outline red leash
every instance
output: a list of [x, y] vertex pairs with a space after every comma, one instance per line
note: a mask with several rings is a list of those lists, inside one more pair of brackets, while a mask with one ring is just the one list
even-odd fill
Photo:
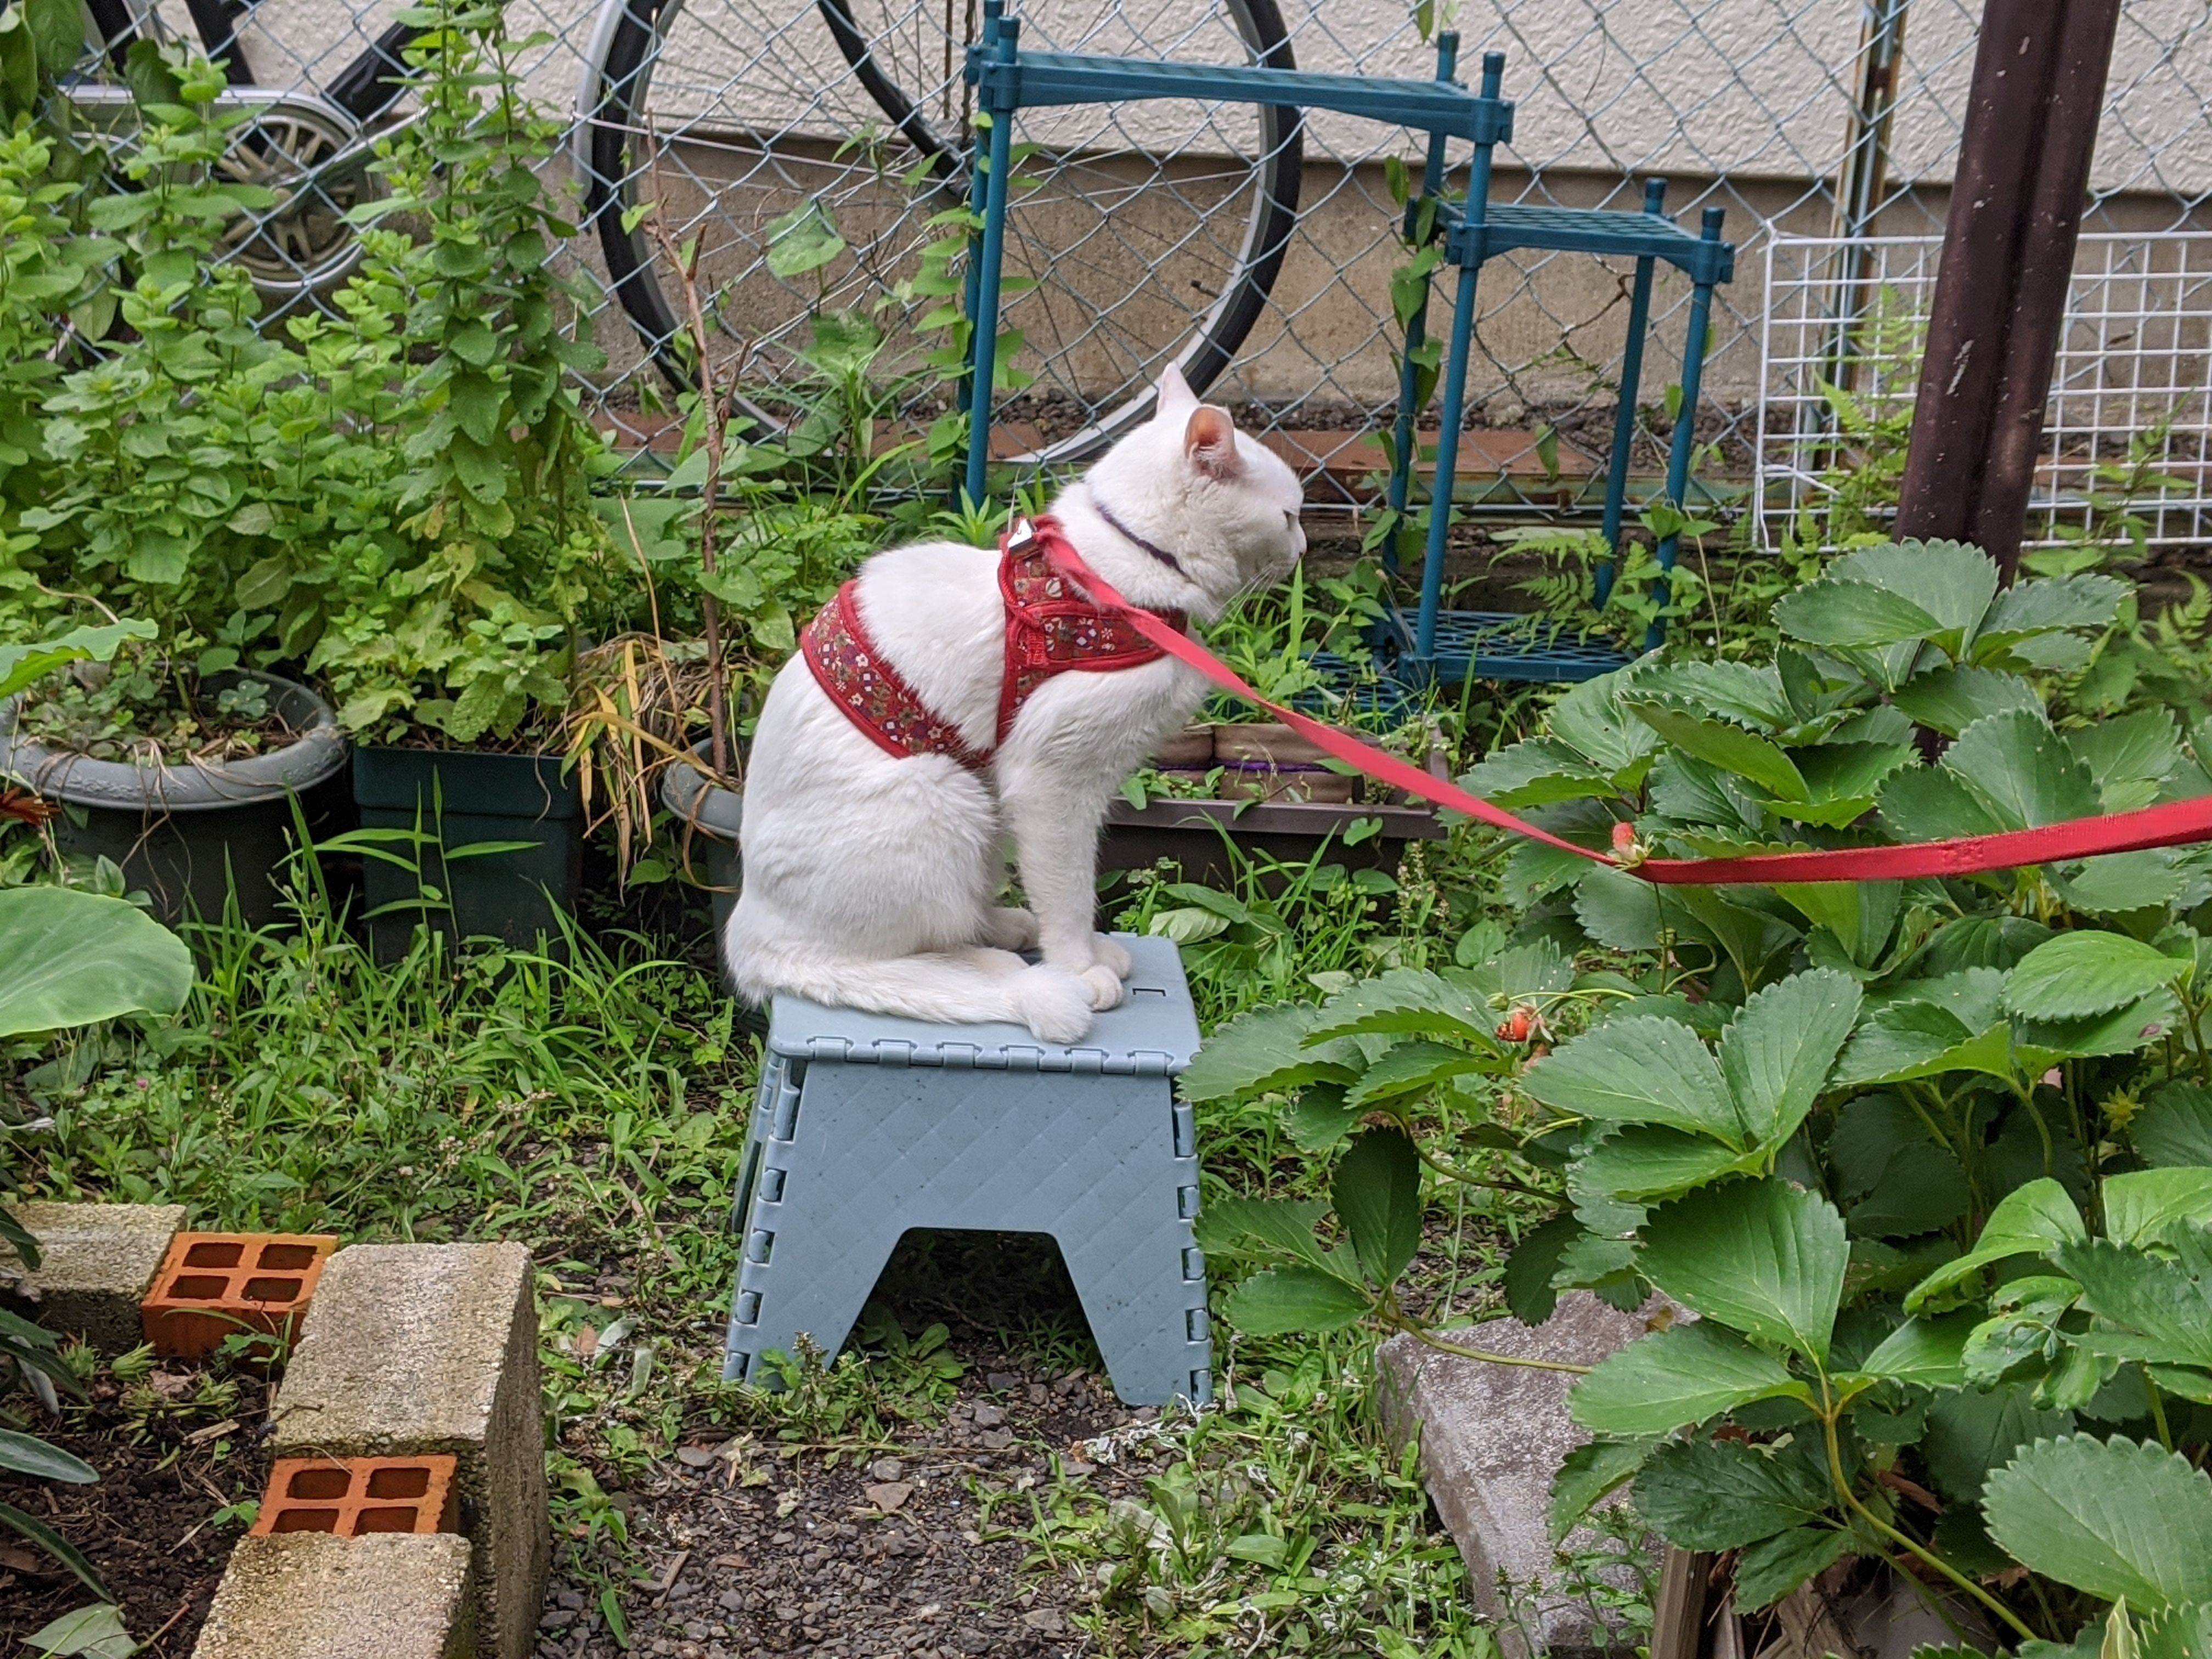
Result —
[[1191, 638], [1125, 599], [1088, 567], [1063, 536], [1043, 538], [1051, 562], [1104, 605], [1117, 608], [1144, 638], [1214, 684], [1267, 712], [1336, 758], [1397, 789], [1504, 830], [1662, 884], [1714, 885], [1850, 882], [1964, 875], [2107, 854], [2193, 843], [2212, 839], [2212, 795], [2018, 831], [1930, 842], [1700, 860], [1649, 859], [1629, 864], [1570, 842], [1332, 726], [1267, 700]]

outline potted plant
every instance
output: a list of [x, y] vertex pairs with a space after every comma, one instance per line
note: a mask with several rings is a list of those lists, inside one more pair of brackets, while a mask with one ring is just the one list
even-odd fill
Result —
[[[245, 275], [205, 264], [223, 221], [265, 201], [267, 191], [222, 181], [216, 168], [235, 118], [214, 113], [222, 76], [204, 61], [172, 67], [142, 52], [133, 62], [149, 118], [112, 191], [90, 195], [83, 213], [101, 234], [78, 239], [58, 213], [34, 228], [58, 250], [26, 270], [12, 245], [3, 327], [18, 353], [46, 339], [50, 373], [10, 377], [9, 423], [36, 441], [7, 482], [7, 538], [0, 550], [0, 638], [28, 639], [74, 623], [105, 630], [102, 650], [30, 681], [0, 712], [0, 769], [64, 808], [51, 830], [64, 853], [111, 857], [167, 917], [221, 915], [233, 894], [249, 922], [272, 919], [295, 796], [337, 770], [346, 747], [330, 708], [307, 687], [267, 672], [281, 656], [273, 613], [258, 614], [239, 597], [267, 512], [252, 496], [253, 425], [264, 396], [286, 373], [288, 353], [252, 330], [258, 302]], [[0, 155], [0, 194], [52, 199], [52, 143], [25, 143], [21, 133]], [[88, 348], [82, 334], [100, 322], [112, 325]], [[145, 625], [116, 623], [125, 611]]]
[[331, 599], [307, 665], [333, 690], [341, 726], [358, 739], [352, 782], [362, 817], [369, 915], [381, 950], [402, 946], [416, 921], [521, 944], [557, 929], [580, 888], [584, 817], [580, 791], [556, 741], [580, 642], [619, 610], [611, 543], [591, 498], [591, 480], [608, 462], [565, 376], [600, 366], [599, 353], [562, 329], [572, 293], [547, 267], [552, 246], [573, 233], [537, 176], [559, 132], [525, 101], [499, 14], [445, 7], [410, 54], [423, 104], [420, 119], [393, 141], [379, 164], [387, 192], [366, 215], [364, 270], [350, 290], [364, 317], [381, 303], [399, 340], [402, 390], [384, 434], [400, 461], [395, 534], [370, 540], [328, 575]]

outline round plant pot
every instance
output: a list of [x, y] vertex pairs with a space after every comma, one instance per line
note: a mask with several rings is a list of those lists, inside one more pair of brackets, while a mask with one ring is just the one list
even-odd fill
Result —
[[512, 946], [532, 947], [542, 936], [557, 946], [562, 939], [562, 916], [574, 910], [580, 886], [585, 823], [580, 787], [559, 756], [365, 746], [356, 750], [352, 783], [364, 830], [406, 831], [421, 840], [391, 839], [380, 849], [405, 861], [373, 855], [364, 860], [364, 890], [374, 949], [387, 961], [405, 953], [418, 922], [459, 939], [489, 936]]
[[[703, 768], [679, 760], [665, 769], [660, 783], [660, 804], [677, 818], [678, 853], [690, 875], [709, 890], [718, 947], [737, 897], [740, 872], [740, 835], [743, 799], [741, 793], [714, 785]], [[705, 759], [709, 744], [703, 740], [691, 748], [694, 756]]]
[[277, 920], [282, 896], [277, 879], [292, 848], [296, 798], [331, 776], [344, 764], [348, 744], [331, 706], [307, 687], [273, 675], [244, 671], [208, 677], [204, 686], [214, 692], [250, 679], [269, 687], [273, 708], [299, 736], [279, 749], [233, 761], [174, 765], [108, 761], [52, 748], [17, 734], [15, 700], [0, 705], [0, 772], [67, 809], [51, 823], [58, 845], [66, 854], [108, 857], [122, 868], [131, 888], [145, 890], [164, 921], [221, 918], [234, 890], [240, 917], [255, 927]]

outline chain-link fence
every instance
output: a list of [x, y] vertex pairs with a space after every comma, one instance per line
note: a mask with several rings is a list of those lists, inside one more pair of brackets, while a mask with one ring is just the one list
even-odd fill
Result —
[[[903, 386], [905, 416], [919, 422], [944, 407], [944, 381], [921, 366], [947, 320], [942, 297], [913, 289], [963, 191], [970, 101], [961, 60], [980, 23], [976, 0], [625, 0], [597, 13], [514, 0], [533, 93], [582, 115], [574, 147], [581, 175], [612, 207], [574, 252], [599, 297], [597, 325], [612, 362], [592, 391], [610, 428], [641, 445], [664, 428], [658, 366], [681, 311], [663, 241], [697, 240], [707, 311], [771, 419], [823, 371], [811, 335], [821, 315], [862, 318], [884, 337], [872, 372]], [[1757, 468], [1769, 309], [1834, 319], [1876, 301], [1896, 238], [1925, 249], [1942, 228], [1975, 46], [1976, 0], [1462, 0], [1462, 66], [1496, 49], [1519, 116], [1492, 182], [1498, 199], [1635, 208], [1646, 175], [1666, 176], [1674, 212], [1720, 204], [1744, 256], [1717, 311], [1699, 426], [1718, 440], [1717, 471], [1747, 483]], [[1208, 339], [1236, 338], [1213, 392], [1352, 501], [1396, 391], [1389, 276], [1403, 258], [1386, 164], [1419, 161], [1419, 137], [1334, 115], [1282, 124], [1242, 106], [1152, 103], [1028, 112], [1007, 269], [1025, 287], [1006, 307], [1030, 385], [1011, 407], [1003, 444], [1029, 452], [1080, 435]], [[1495, 261], [1482, 275], [1470, 465], [1492, 467], [1509, 501], [1565, 499], [1609, 441], [1630, 272], [1581, 255]], [[2212, 226], [2212, 9], [2201, 0], [2127, 0], [2096, 157], [2093, 232], [2167, 232]], [[1035, 0], [1020, 9], [1027, 45], [1204, 61], [1292, 61], [1304, 69], [1423, 77], [1435, 66], [1412, 6], [1331, 0]], [[388, 24], [394, 0], [261, 0], [240, 27], [258, 82], [327, 88]], [[1661, 277], [1659, 352], [1678, 358], [1684, 290]], [[1263, 304], [1227, 313], [1288, 227]]]

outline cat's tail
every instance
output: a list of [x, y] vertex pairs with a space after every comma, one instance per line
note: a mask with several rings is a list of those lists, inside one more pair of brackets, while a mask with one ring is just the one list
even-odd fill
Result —
[[959, 953], [925, 953], [884, 960], [842, 956], [822, 946], [769, 944], [746, 937], [733, 925], [727, 940], [732, 978], [741, 994], [764, 1006], [774, 994], [795, 995], [823, 1004], [942, 1024], [1007, 1022], [1025, 1025], [1042, 1041], [1066, 1043], [1081, 1039], [1094, 1018], [1091, 991], [1082, 979], [1060, 969], [1025, 964], [1008, 952], [981, 950]]

